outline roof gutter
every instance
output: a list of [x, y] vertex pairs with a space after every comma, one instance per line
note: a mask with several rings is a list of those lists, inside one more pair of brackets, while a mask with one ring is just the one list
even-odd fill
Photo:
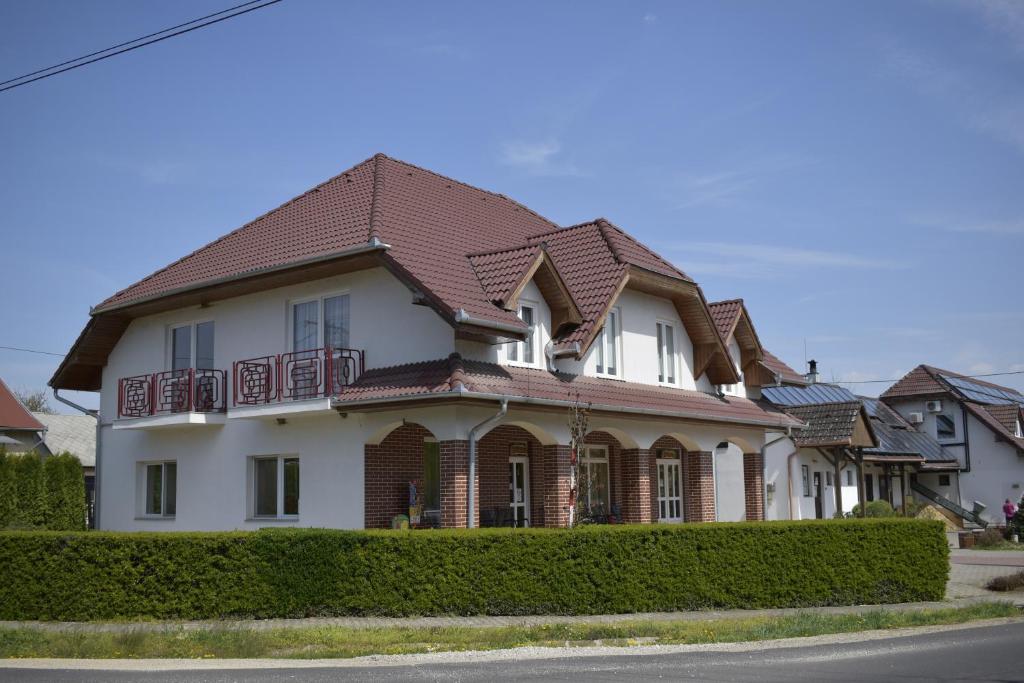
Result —
[[521, 326], [516, 326], [511, 324], [488, 320], [472, 316], [461, 308], [455, 312], [454, 318], [456, 323], [471, 325], [515, 334], [519, 336], [526, 334], [527, 330]]
[[172, 289], [156, 294], [108, 306], [101, 305], [90, 308], [90, 316], [115, 311], [194, 290], [207, 288], [281, 271], [366, 253], [389, 250], [391, 246], [374, 237], [369, 242], [346, 249], [309, 258], [252, 270], [246, 272], [199, 282]]
[[[490, 400], [500, 402], [504, 401], [534, 405], [557, 407], [567, 407], [573, 404], [567, 400], [545, 399], [530, 397], [488, 393], [479, 393], [460, 389], [451, 391], [383, 398], [364, 399], [351, 401], [334, 399], [331, 406], [336, 410], [344, 412], [346, 408], [350, 408], [433, 399], [452, 398]], [[618, 406], [603, 404], [592, 404], [590, 410], [674, 418], [686, 418], [708, 422], [792, 429], [800, 426], [782, 424], [775, 422], [724, 417], [715, 418], [697, 414], [674, 411]]]

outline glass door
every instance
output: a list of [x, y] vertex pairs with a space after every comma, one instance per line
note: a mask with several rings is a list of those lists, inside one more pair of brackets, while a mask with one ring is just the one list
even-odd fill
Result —
[[682, 521], [681, 492], [681, 474], [680, 461], [676, 459], [657, 459], [657, 482], [659, 522]]
[[513, 526], [518, 527], [524, 527], [529, 526], [529, 473], [528, 458], [524, 456], [509, 456], [510, 478], [510, 509]]

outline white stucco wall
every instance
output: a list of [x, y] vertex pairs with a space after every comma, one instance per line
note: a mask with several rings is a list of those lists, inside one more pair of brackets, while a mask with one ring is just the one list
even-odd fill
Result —
[[729, 443], [728, 448], [716, 449], [713, 453], [713, 464], [715, 491], [716, 515], [717, 521], [741, 521], [746, 520], [743, 450], [733, 443]]

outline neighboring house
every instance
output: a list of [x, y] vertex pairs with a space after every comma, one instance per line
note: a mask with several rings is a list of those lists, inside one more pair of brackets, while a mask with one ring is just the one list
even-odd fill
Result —
[[801, 376], [775, 357], [771, 363], [779, 379], [777, 385], [762, 388], [762, 398], [805, 424], [806, 428], [788, 434], [779, 433], [770, 439], [765, 458], [765, 481], [767, 493], [767, 519], [832, 518], [838, 509], [848, 515], [858, 503], [885, 500], [896, 508], [902, 508], [909, 497], [914, 478], [924, 473], [947, 471], [954, 465], [935, 439], [916, 430], [897, 413], [877, 399], [859, 396], [840, 386], [809, 381], [815, 379], [814, 361], [807, 379]]
[[1001, 509], [1005, 498], [1018, 503], [1024, 491], [1024, 395], [1015, 390], [927, 365], [919, 365], [881, 394], [882, 401], [919, 429], [937, 440], [953, 466], [918, 473], [916, 489], [921, 495], [952, 509], [959, 507], [978, 512], [985, 522], [1002, 524], [1004, 520]]
[[763, 448], [766, 434], [802, 424], [784, 413], [749, 398], [770, 377], [756, 336], [737, 322], [734, 349], [722, 335], [697, 283], [604, 218], [562, 228], [513, 200], [379, 154], [99, 303], [50, 383], [56, 389], [100, 391], [100, 446], [97, 453], [100, 529], [227, 529], [282, 525], [358, 528], [387, 527], [409, 510], [413, 482], [424, 524], [453, 528], [480, 523], [559, 527], [567, 523], [570, 480], [568, 409], [576, 399], [592, 407], [579, 501], [584, 516], [632, 522], [763, 518]]
[[82, 465], [85, 484], [89, 526], [94, 523], [95, 490], [96, 418], [86, 415], [64, 415], [36, 412], [31, 413], [45, 428], [41, 446], [37, 449], [43, 456], [68, 453], [78, 458]]
[[42, 435], [45, 428], [19, 400], [0, 378], [0, 444], [7, 452], [14, 453], [30, 452], [38, 447], [42, 441]]

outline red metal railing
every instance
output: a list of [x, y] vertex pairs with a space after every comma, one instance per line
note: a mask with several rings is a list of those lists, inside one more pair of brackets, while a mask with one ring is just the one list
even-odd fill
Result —
[[237, 361], [233, 364], [233, 405], [257, 405], [275, 402], [332, 396], [339, 393], [358, 379], [365, 367], [364, 352], [360, 350], [327, 347], [305, 351], [301, 351]]
[[225, 370], [203, 369], [183, 369], [123, 378], [119, 379], [118, 404], [118, 417], [131, 418], [186, 412], [199, 412], [204, 413], [225, 412], [227, 403], [226, 398], [227, 377]]

